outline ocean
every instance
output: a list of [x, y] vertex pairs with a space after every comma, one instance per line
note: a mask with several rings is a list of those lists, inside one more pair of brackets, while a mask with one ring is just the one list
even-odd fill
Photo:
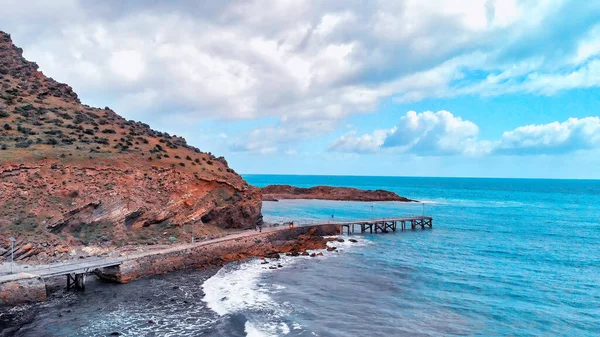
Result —
[[339, 249], [335, 252], [325, 252], [323, 257], [283, 257], [281, 269], [268, 270], [256, 260], [230, 264], [219, 270], [185, 271], [145, 279], [125, 285], [112, 285], [90, 282], [85, 293], [69, 294], [45, 303], [17, 309], [0, 317], [0, 325], [17, 317], [21, 318], [16, 336], [100, 336], [118, 332], [123, 336], [599, 336], [600, 330], [600, 181], [574, 180], [317, 176], [245, 175], [252, 185], [289, 184], [301, 187], [320, 185], [345, 186], [366, 189], [386, 189], [423, 203], [355, 202], [296, 200], [263, 203], [263, 212], [267, 221], [276, 222], [291, 220], [307, 223], [331, 219], [377, 218], [427, 214], [434, 218], [433, 229], [400, 231], [389, 233], [352, 235], [358, 242], [329, 243]]

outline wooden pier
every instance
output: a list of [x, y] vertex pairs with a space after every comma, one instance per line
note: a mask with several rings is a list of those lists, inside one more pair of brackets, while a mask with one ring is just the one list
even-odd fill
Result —
[[344, 231], [349, 235], [354, 233], [360, 228], [360, 233], [364, 233], [368, 231], [371, 234], [380, 232], [385, 233], [391, 231], [395, 232], [397, 229], [404, 230], [408, 228], [414, 230], [418, 228], [424, 229], [428, 227], [432, 229], [433, 218], [429, 216], [414, 216], [416, 217], [394, 218], [380, 219], [362, 220], [358, 220], [346, 222], [331, 222], [328, 224], [337, 224], [340, 228], [340, 233], [343, 235]]

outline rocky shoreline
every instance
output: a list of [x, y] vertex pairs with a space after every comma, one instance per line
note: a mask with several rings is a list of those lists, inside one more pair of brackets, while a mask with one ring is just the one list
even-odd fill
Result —
[[[292, 256], [305, 255], [307, 250], [326, 249], [328, 240], [324, 237], [339, 234], [339, 229], [337, 225], [312, 226], [271, 230], [208, 244], [203, 244], [175, 247], [165, 250], [149, 252], [124, 260], [122, 264], [116, 267], [103, 268], [95, 274], [106, 281], [118, 283], [127, 283], [145, 277], [167, 273], [179, 270], [192, 269], [201, 269], [222, 266], [228, 262], [241, 261], [254, 257], [265, 258], [277, 258], [282, 254], [288, 254]], [[0, 305], [15, 305], [43, 301], [47, 298], [47, 290], [48, 286], [42, 278], [33, 276], [27, 279], [0, 283]]]
[[[46, 315], [48, 308], [52, 308], [61, 321], [74, 315], [80, 308], [81, 295], [76, 292], [66, 290], [63, 277], [54, 277], [45, 280], [48, 295], [45, 302], [33, 302], [29, 304], [10, 307], [0, 307], [0, 332], [0, 336], [10, 336], [17, 333], [22, 329], [26, 331], [35, 331], [40, 325], [33, 324], [35, 321], [48, 319]], [[139, 296], [149, 303], [154, 302], [168, 303], [173, 300], [173, 294], [181, 292], [186, 287], [186, 283], [182, 284], [178, 282], [168, 283], [183, 278], [190, 281], [190, 274], [194, 279], [198, 275], [202, 275], [202, 279], [206, 280], [218, 273], [221, 267], [220, 262], [213, 267], [209, 266], [205, 268], [192, 268], [171, 273], [167, 276], [155, 275], [144, 275], [144, 280], [140, 279], [122, 288], [112, 290], [111, 283], [99, 278], [88, 277], [88, 290], [91, 297], [98, 298], [100, 293], [117, 299], [121, 294], [126, 293], [132, 296]], [[337, 252], [340, 244], [345, 242], [358, 243], [356, 239], [343, 239], [336, 236], [314, 237], [314, 231], [310, 230], [305, 234], [301, 234], [300, 242], [278, 247], [264, 256], [258, 256], [258, 262], [263, 269], [275, 270], [285, 268], [293, 261], [283, 258], [286, 257], [309, 257], [317, 259]], [[105, 331], [98, 331], [98, 335], [108, 336], [113, 334], [128, 335], [118, 325]], [[161, 284], [168, 284], [168, 288], [155, 289], [151, 292], [140, 290], [151, 284], [155, 284], [156, 280], [168, 280]], [[152, 313], [147, 313], [148, 325], [161, 324], [160, 320], [155, 318]], [[189, 294], [185, 289], [185, 296], [179, 299], [185, 306], [190, 299]], [[131, 297], [126, 297], [121, 300], [126, 304], [132, 301]], [[167, 301], [164, 296], [165, 292], [170, 294]], [[236, 260], [223, 264], [236, 263]], [[202, 296], [206, 296], [205, 292]]]
[[269, 185], [261, 188], [263, 201], [275, 201], [289, 199], [317, 199], [322, 200], [353, 201], [376, 202], [383, 201], [410, 202], [418, 202], [415, 200], [409, 199], [387, 190], [362, 190], [354, 188], [325, 186], [317, 186], [309, 188], [302, 188], [289, 185]]
[[286, 253], [297, 253], [315, 249], [325, 249], [327, 241], [324, 236], [339, 234], [339, 228], [334, 225], [329, 226], [303, 227], [261, 233], [247, 237], [229, 240], [211, 244], [164, 253], [147, 255], [136, 259], [129, 260], [117, 267], [105, 268], [96, 274], [103, 279], [118, 283], [127, 283], [146, 276], [163, 274], [177, 270], [222, 266], [228, 262], [241, 261], [254, 257], [265, 258], [273, 258]]

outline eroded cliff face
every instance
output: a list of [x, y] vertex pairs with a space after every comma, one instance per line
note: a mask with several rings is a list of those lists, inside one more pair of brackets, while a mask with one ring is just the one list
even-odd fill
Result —
[[196, 237], [216, 236], [231, 228], [251, 228], [261, 221], [261, 197], [258, 189], [248, 185], [224, 160], [187, 144], [184, 138], [153, 130], [144, 123], [126, 120], [108, 108], [100, 109], [82, 105], [70, 87], [45, 76], [37, 70], [37, 65], [24, 59], [21, 50], [13, 45], [9, 35], [0, 31], [0, 257], [7, 256], [8, 236], [17, 237], [17, 258], [33, 263], [59, 259], [75, 245], [110, 246], [165, 243], [175, 238], [179, 241], [188, 240], [194, 223]]

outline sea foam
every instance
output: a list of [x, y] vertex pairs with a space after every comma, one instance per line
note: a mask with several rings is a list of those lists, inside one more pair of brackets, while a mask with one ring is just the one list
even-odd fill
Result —
[[[289, 325], [284, 321], [293, 311], [289, 303], [278, 303], [269, 295], [282, 290], [283, 286], [276, 284], [269, 284], [264, 282], [263, 277], [268, 273], [277, 272], [277, 269], [269, 269], [269, 266], [280, 264], [285, 268], [308, 259], [315, 259], [308, 256], [293, 257], [283, 256], [278, 260], [270, 260], [270, 264], [261, 264], [262, 260], [256, 259], [243, 262], [229, 264], [222, 268], [213, 276], [204, 282], [202, 286], [205, 295], [203, 299], [209, 308], [221, 316], [242, 313], [248, 319], [245, 323], [245, 332], [248, 337], [271, 336], [280, 336], [289, 334], [291, 330]], [[364, 238], [356, 237], [356, 243], [348, 241], [348, 237], [342, 236], [338, 238], [344, 238], [344, 242], [331, 241], [326, 245], [338, 247], [338, 251], [328, 252], [321, 250], [313, 250], [308, 252], [323, 252], [324, 256], [316, 258], [320, 259], [335, 257], [354, 247], [367, 245], [372, 242]], [[296, 322], [290, 322], [294, 330], [301, 329], [301, 325]]]

